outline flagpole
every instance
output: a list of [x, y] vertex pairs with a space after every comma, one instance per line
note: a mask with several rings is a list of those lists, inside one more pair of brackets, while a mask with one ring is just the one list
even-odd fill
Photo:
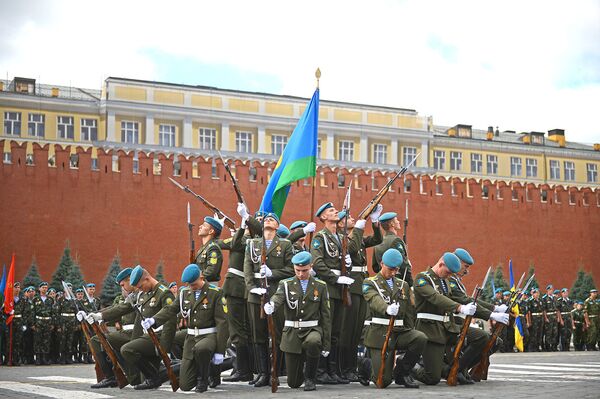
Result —
[[[315, 169], [315, 177], [314, 175], [312, 179], [311, 190], [311, 200], [310, 213], [309, 220], [312, 221], [314, 216], [314, 201], [315, 197], [316, 175], [316, 167]], [[317, 68], [316, 72], [315, 70], [315, 75], [317, 83], [316, 84], [316, 88], [319, 89], [319, 82], [321, 75], [321, 73], [320, 68]], [[309, 249], [310, 251], [310, 246], [312, 242], [313, 234], [313, 232], [310, 232], [309, 237]], [[317, 158], [318, 160], [318, 156], [321, 154], [317, 154]], [[317, 115], [319, 111], [317, 109]]]
[[11, 319], [11, 322], [9, 326], [9, 351], [8, 364], [9, 366], [13, 366], [12, 356], [13, 352], [13, 324], [14, 324]]

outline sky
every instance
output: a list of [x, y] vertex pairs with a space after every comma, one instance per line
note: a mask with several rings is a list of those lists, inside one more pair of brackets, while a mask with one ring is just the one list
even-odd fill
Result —
[[100, 89], [105, 78], [112, 76], [298, 96], [310, 98], [315, 87], [314, 72], [318, 66], [322, 73], [320, 83], [321, 99], [414, 109], [422, 116], [432, 116], [435, 125], [451, 126], [461, 123], [483, 130], [490, 126], [520, 132], [564, 129], [568, 141], [600, 143], [600, 0], [569, 1], [394, 1], [390, 0], [300, 1], [211, 1], [80, 1], [0, 0], [4, 23], [0, 24], [0, 77], [32, 77], [43, 83]]

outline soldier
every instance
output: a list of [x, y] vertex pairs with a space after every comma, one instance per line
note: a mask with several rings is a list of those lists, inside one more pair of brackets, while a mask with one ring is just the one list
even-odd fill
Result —
[[522, 298], [518, 306], [519, 314], [519, 318], [521, 322], [522, 329], [523, 335], [523, 352], [528, 352], [530, 337], [529, 333], [529, 329], [527, 326], [526, 316], [528, 312], [529, 302], [529, 297], [527, 292], [522, 292]]
[[368, 277], [366, 249], [382, 243], [382, 234], [379, 225], [379, 217], [383, 207], [379, 205], [370, 217], [374, 234], [363, 238], [366, 220], [355, 220], [351, 215], [347, 215], [345, 210], [339, 213], [338, 231], [343, 232], [346, 217], [348, 218], [347, 223], [349, 240], [348, 245], [348, 252], [352, 261], [352, 265], [349, 271], [351, 277], [354, 281], [349, 288], [351, 299], [351, 306], [347, 308], [343, 319], [342, 330], [348, 332], [340, 337], [339, 348], [341, 377], [352, 382], [358, 382], [357, 367], [357, 348], [359, 344], [367, 311], [367, 305], [362, 293], [363, 280]]
[[34, 346], [34, 331], [36, 322], [34, 301], [35, 295], [35, 289], [32, 285], [25, 288], [25, 292], [24, 301], [22, 310], [24, 331], [23, 336], [23, 355], [24, 357], [23, 364], [34, 364], [34, 354], [33, 350]]
[[216, 365], [220, 365], [223, 361], [228, 334], [226, 317], [227, 311], [227, 302], [218, 286], [207, 283], [199, 267], [195, 264], [190, 264], [183, 271], [181, 281], [190, 285], [180, 292], [176, 301], [169, 305], [153, 316], [142, 320], [142, 326], [146, 329], [174, 321], [179, 313], [187, 320], [187, 331], [183, 352], [183, 359], [181, 364], [179, 378], [180, 386], [183, 391], [188, 391], [195, 387], [196, 392], [205, 392], [208, 388], [209, 366], [211, 362]]
[[[279, 225], [279, 217], [273, 213], [265, 213], [263, 221], [264, 226], [263, 237], [266, 246], [263, 250], [263, 239], [258, 238], [247, 240], [244, 262], [244, 273], [248, 299], [247, 304], [252, 338], [259, 374], [254, 384], [255, 388], [269, 385], [269, 357], [267, 347], [269, 337], [266, 319], [261, 319], [261, 300], [263, 295], [271, 296], [275, 293], [279, 281], [292, 276], [293, 272], [291, 261], [293, 254], [291, 242], [276, 235], [276, 231]], [[284, 320], [283, 309], [275, 313], [273, 317], [277, 344], [280, 338]], [[262, 264], [262, 255], [265, 250], [265, 264]], [[264, 287], [266, 278], [269, 287]]]
[[590, 295], [584, 302], [584, 316], [585, 314], [587, 332], [586, 337], [586, 349], [589, 351], [597, 351], [596, 344], [598, 341], [600, 333], [600, 301], [597, 294], [599, 292], [595, 289], [590, 290]]
[[85, 287], [87, 293], [86, 297], [92, 298], [92, 302], [90, 306], [92, 310], [90, 311], [97, 311], [101, 308], [101, 304], [99, 299], [95, 296], [96, 289], [96, 285], [93, 283], [87, 283]]
[[373, 270], [377, 273], [380, 269], [380, 264], [382, 255], [387, 249], [392, 248], [399, 250], [403, 258], [404, 263], [398, 270], [398, 274], [404, 275], [404, 270], [407, 269], [406, 278], [408, 283], [412, 288], [412, 268], [407, 253], [406, 245], [402, 240], [399, 235], [402, 229], [401, 224], [397, 217], [397, 213], [393, 212], [388, 212], [380, 216], [379, 220], [385, 233], [383, 238], [383, 242], [375, 247], [373, 254]]
[[279, 282], [278, 289], [269, 302], [264, 305], [264, 310], [267, 315], [273, 314], [277, 308], [283, 307], [285, 316], [285, 326], [281, 340], [281, 350], [285, 353], [288, 385], [292, 388], [299, 388], [304, 381], [304, 391], [316, 391], [315, 378], [320, 354], [327, 355], [330, 350], [330, 335], [331, 329], [329, 302], [326, 283], [311, 276], [311, 267], [312, 256], [306, 250], [296, 254], [292, 259], [294, 266], [295, 277], [288, 278]]
[[560, 345], [561, 351], [569, 351], [570, 347], [571, 335], [574, 328], [574, 324], [571, 315], [574, 306], [572, 300], [568, 296], [569, 292], [567, 288], [563, 288], [560, 292], [561, 292], [561, 296], [557, 300], [557, 307], [561, 314], [561, 321], [559, 327]]
[[[294, 254], [298, 253], [302, 251], [307, 251], [310, 249], [306, 247], [304, 240], [300, 239], [304, 237], [308, 234], [314, 232], [316, 229], [316, 225], [313, 221], [309, 223], [304, 221], [296, 221], [291, 224], [290, 229], [292, 236], [287, 238], [292, 242], [293, 246], [293, 250]], [[302, 232], [303, 234], [299, 236], [296, 240], [292, 239], [296, 236], [292, 235], [297, 232]]]
[[560, 312], [557, 307], [556, 300], [554, 296], [552, 283], [546, 287], [547, 293], [542, 298], [544, 318], [544, 347], [545, 351], [556, 351], [558, 332], [558, 324], [561, 320]]
[[174, 281], [169, 284], [168, 289], [172, 292], [175, 297], [177, 296], [179, 291], [178, 288], [177, 283]]
[[35, 333], [34, 338], [34, 350], [36, 358], [36, 365], [47, 365], [51, 364], [49, 356], [51, 336], [53, 328], [52, 320], [54, 312], [54, 301], [51, 297], [47, 296], [48, 287], [48, 283], [44, 281], [39, 284], [39, 295], [35, 297], [34, 302], [35, 324], [34, 329]]
[[330, 298], [331, 318], [331, 352], [328, 358], [321, 356], [316, 378], [317, 382], [326, 384], [349, 383], [349, 381], [341, 376], [338, 369], [338, 347], [344, 311], [342, 304], [342, 285], [352, 285], [354, 281], [351, 277], [341, 275], [341, 264], [345, 261], [347, 269], [351, 268], [351, 256], [346, 253], [346, 259], [342, 259], [341, 253], [342, 245], [342, 238], [337, 232], [337, 225], [339, 221], [338, 212], [330, 201], [320, 206], [315, 215], [323, 224], [323, 229], [315, 234], [311, 246], [311, 254], [313, 258], [313, 266], [317, 277], [326, 282]]
[[[6, 329], [5, 333], [6, 351], [6, 361], [9, 366], [20, 366], [24, 360], [22, 360], [23, 354], [23, 340], [24, 332], [27, 327], [25, 321], [24, 323], [23, 314], [24, 306], [26, 302], [20, 294], [21, 286], [19, 281], [13, 283], [14, 309], [13, 319], [11, 327]], [[12, 355], [9, 353], [11, 349], [10, 334], [10, 328], [12, 328]]]
[[[59, 359], [60, 364], [73, 364], [72, 355], [73, 342], [76, 330], [79, 325], [76, 318], [77, 308], [74, 300], [67, 300], [64, 294], [59, 300], [57, 305], [58, 309], [57, 313], [57, 317], [61, 331], [59, 345], [61, 356], [60, 361]], [[67, 283], [70, 289], [72, 287], [70, 283]]]
[[574, 347], [576, 351], [581, 351], [585, 350], [585, 342], [586, 344], [585, 335], [586, 330], [585, 325], [585, 317], [583, 309], [583, 301], [577, 301], [576, 308], [572, 310], [573, 330], [573, 339]]
[[53, 303], [52, 307], [51, 322], [52, 330], [50, 335], [48, 359], [50, 364], [55, 364], [59, 362], [60, 352], [59, 348], [61, 329], [59, 317], [58, 312], [58, 307], [56, 289], [52, 288], [49, 288], [47, 293], [48, 297], [52, 299]]
[[219, 219], [211, 217], [205, 217], [203, 222], [198, 229], [198, 236], [201, 238], [202, 244], [196, 256], [195, 262], [203, 273], [206, 281], [213, 284], [218, 285], [220, 278], [221, 269], [223, 261], [222, 253], [217, 242], [217, 240], [221, 233], [224, 224]]
[[[515, 340], [514, 325], [507, 325], [503, 330], [501, 336], [503, 343], [502, 352], [506, 352], [511, 353], [514, 351], [515, 344]], [[503, 295], [502, 304], [506, 305], [509, 304], [511, 296], [511, 291], [505, 290], [502, 295]]]
[[531, 291], [532, 296], [528, 304], [528, 311], [526, 315], [527, 325], [529, 332], [530, 339], [529, 344], [529, 351], [534, 352], [538, 352], [543, 344], [543, 325], [544, 321], [543, 304], [539, 297], [539, 289], [534, 287]]
[[[403, 385], [408, 388], [420, 388], [410, 375], [410, 371], [419, 359], [427, 343], [427, 337], [423, 332], [414, 330], [412, 323], [412, 317], [405, 317], [413, 313], [408, 310], [415, 305], [411, 299], [411, 290], [408, 284], [396, 276], [397, 269], [404, 263], [402, 255], [397, 249], [390, 248], [383, 255], [381, 259], [381, 269], [375, 276], [365, 279], [363, 285], [363, 295], [368, 304], [370, 312], [370, 325], [365, 335], [364, 342], [366, 347], [370, 349], [372, 363], [370, 381], [377, 382], [378, 373], [382, 362], [381, 354], [391, 316], [395, 318], [392, 332], [389, 338], [383, 376], [383, 387], [387, 387], [393, 380], [399, 385]], [[404, 356], [395, 360], [394, 355], [396, 350], [405, 350]]]
[[[77, 324], [74, 338], [73, 343], [72, 353], [74, 354], [74, 359], [76, 363], [86, 363], [89, 351], [86, 338], [81, 325]], [[75, 298], [79, 305], [79, 309], [85, 309], [86, 312], [90, 311], [90, 305], [89, 301], [85, 298], [85, 294], [83, 288], [77, 288], [75, 291], [76, 298]]]
[[[462, 305], [450, 299], [452, 295], [452, 290], [447, 279], [453, 273], [457, 273], [460, 269], [460, 260], [454, 254], [446, 252], [433, 267], [429, 267], [425, 272], [421, 272], [416, 276], [414, 285], [415, 303], [417, 313], [416, 330], [421, 331], [426, 334], [428, 341], [423, 356], [424, 367], [417, 367], [414, 371], [415, 378], [428, 385], [437, 385], [442, 377], [442, 371], [444, 367], [444, 356], [447, 345], [453, 343], [461, 327], [456, 323], [455, 314], [460, 312], [464, 315], [474, 315], [477, 309], [477, 305], [473, 303]], [[472, 361], [464, 355], [461, 359], [461, 369]]]

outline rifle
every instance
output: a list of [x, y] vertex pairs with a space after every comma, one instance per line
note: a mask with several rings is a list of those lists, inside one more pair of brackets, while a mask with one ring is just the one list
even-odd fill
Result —
[[246, 205], [244, 198], [238, 185], [237, 180], [233, 175], [230, 168], [228, 164], [224, 159], [221, 153], [217, 150], [225, 169], [230, 177], [233, 185], [234, 190], [236, 194], [238, 201], [238, 202], [242, 203]]
[[187, 223], [189, 232], [190, 246], [190, 263], [194, 263], [196, 255], [195, 254], [195, 243], [193, 237], [193, 226], [195, 226], [191, 223], [190, 206], [189, 201], [187, 204]]
[[[165, 366], [170, 382], [173, 392], [176, 392], [179, 388], [179, 381], [172, 368], [172, 364], [169, 356], [164, 349], [160, 343], [159, 339], [154, 330], [150, 326], [146, 331], [158, 352]], [[139, 306], [137, 302], [133, 307], [138, 313], [140, 317], [140, 322], [144, 319]]]
[[[447, 385], [456, 386], [457, 382], [457, 376], [459, 369], [459, 361], [462, 348], [464, 344], [465, 339], [473, 317], [474, 316], [470, 315], [465, 317], [464, 321], [459, 338], [454, 350], [453, 359], [452, 365], [449, 373], [447, 379]], [[484, 278], [483, 282], [481, 286], [476, 286], [475, 291], [473, 297], [474, 303], [476, 304], [486, 284], [491, 270], [491, 266], [487, 272]]]
[[[383, 388], [383, 379], [385, 368], [385, 364], [387, 357], [387, 351], [391, 334], [392, 334], [395, 322], [395, 316], [391, 316], [388, 325], [385, 337], [384, 343], [381, 350], [381, 363], [379, 368], [376, 383], [377, 388]], [[396, 294], [396, 295], [393, 299], [397, 300], [399, 298], [399, 294], [402, 294], [405, 282], [406, 274], [408, 269], [405, 269], [401, 288]], [[394, 302], [393, 300], [389, 302]]]
[[420, 151], [407, 166], [402, 167], [400, 171], [382, 187], [379, 191], [364, 209], [360, 213], [358, 216], [358, 219], [365, 219], [371, 214], [387, 193], [391, 188], [396, 179], [402, 175], [415, 163], [416, 159], [420, 156]]
[[[341, 276], [347, 276], [348, 274], [345, 258], [346, 258], [348, 245], [348, 235], [347, 231], [348, 227], [348, 221], [350, 209], [350, 199], [352, 183], [352, 179], [348, 186], [347, 191], [344, 202], [343, 209], [346, 215], [344, 220], [344, 224], [343, 237], [341, 241]], [[352, 303], [348, 285], [344, 284], [342, 288], [342, 302], [343, 306], [350, 307]]]
[[[94, 359], [98, 359], [97, 354], [94, 348], [91, 344], [91, 337], [86, 325], [88, 323], [84, 320], [80, 322], [82, 331], [84, 335], [89, 348], [94, 358]], [[67, 300], [71, 300], [75, 303], [78, 313], [81, 309], [75, 297], [64, 281], [62, 283], [65, 290], [65, 297]], [[97, 382], [99, 382], [107, 378], [102, 370], [99, 363], [95, 360], [95, 371]]]
[[[501, 323], [497, 323], [490, 339], [487, 343], [482, 352], [481, 358], [478, 364], [471, 369], [470, 374], [475, 381], [487, 380], [487, 376], [490, 362], [489, 361], [490, 353], [495, 344], [498, 337], [505, 325]], [[533, 274], [528, 281], [522, 291], [516, 288], [509, 302], [507, 311], [510, 313], [511, 309], [521, 300], [522, 292], [526, 291], [533, 280], [535, 274]], [[517, 286], [519, 286], [525, 274], [524, 272]]]
[[[93, 306], [94, 311], [97, 312], [99, 311], [98, 307], [97, 307], [93, 297], [90, 297], [85, 286], [86, 285], [82, 285], [83, 292], [85, 293], [86, 299], [87, 297], [89, 303]], [[102, 330], [105, 334], [108, 334], [109, 332], [107, 327], [105, 324], [101, 324], [100, 326]]]
[[206, 199], [200, 195], [191, 190], [188, 185], [183, 186], [169, 176], [169, 180], [178, 187], [184, 191], [192, 195], [202, 202], [203, 205], [213, 213], [217, 214], [220, 218], [224, 218], [224, 224], [230, 228], [235, 230], [235, 223], [232, 219], [227, 216], [218, 208]]
[[407, 241], [407, 236], [408, 218], [408, 200], [405, 200], [405, 213], [404, 226], [403, 237], [403, 241], [406, 245]]

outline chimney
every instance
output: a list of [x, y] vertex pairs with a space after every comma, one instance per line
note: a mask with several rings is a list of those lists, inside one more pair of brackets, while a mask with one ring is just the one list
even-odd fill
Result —
[[494, 132], [493, 126], [489, 126], [487, 131], [487, 135], [486, 136], [487, 140], [493, 140]]
[[500, 132], [499, 131], [499, 127], [497, 126], [496, 125], [495, 136], [499, 136]]
[[52, 97], [58, 97], [59, 95], [59, 88], [53, 87], [52, 90]]
[[531, 142], [531, 137], [529, 133], [522, 133], [522, 137], [521, 138], [523, 143], [526, 144], [530, 144]]
[[564, 129], [553, 129], [548, 131], [548, 140], [556, 142], [561, 147], [565, 147], [566, 145], [565, 133]]

